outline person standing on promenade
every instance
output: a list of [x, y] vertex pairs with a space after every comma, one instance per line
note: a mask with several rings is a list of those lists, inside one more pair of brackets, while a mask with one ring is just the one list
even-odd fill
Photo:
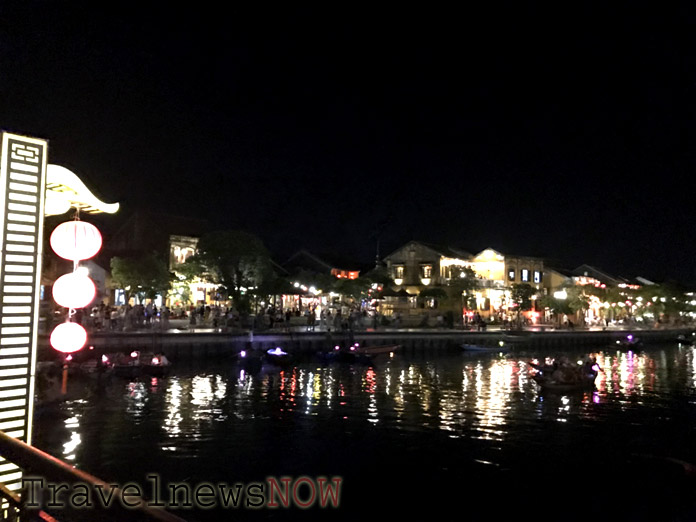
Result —
[[162, 310], [161, 311], [161, 326], [162, 330], [167, 330], [169, 327], [170, 310], [167, 306], [163, 306]]

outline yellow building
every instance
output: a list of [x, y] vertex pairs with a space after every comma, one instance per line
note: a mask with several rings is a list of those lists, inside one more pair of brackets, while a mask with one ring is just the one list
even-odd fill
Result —
[[545, 268], [544, 259], [526, 256], [505, 255], [489, 247], [474, 255], [462, 250], [415, 241], [411, 241], [393, 252], [384, 259], [387, 268], [396, 285], [396, 290], [406, 289], [410, 294], [417, 295], [427, 288], [436, 287], [447, 287], [456, 271], [454, 268], [468, 268], [473, 270], [479, 279], [479, 288], [476, 292], [476, 309], [482, 316], [487, 317], [506, 313], [512, 304], [510, 298], [510, 288], [515, 284], [527, 283], [537, 290], [537, 296], [545, 295], [568, 280], [567, 277], [554, 270]]

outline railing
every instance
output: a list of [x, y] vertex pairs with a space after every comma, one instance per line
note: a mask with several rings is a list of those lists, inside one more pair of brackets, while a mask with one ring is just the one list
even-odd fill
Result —
[[57, 520], [45, 512], [41, 510], [30, 513], [25, 509], [22, 499], [19, 495], [0, 484], [0, 520], [4, 521], [13, 522], [35, 521], [38, 522], [58, 522]]
[[[0, 431], [0, 456], [20, 467], [27, 478], [41, 478], [48, 484], [72, 486], [78, 484], [83, 485], [93, 491], [100, 488], [113, 494], [114, 499], [124, 498], [121, 490], [50, 455]], [[67, 504], [59, 510], [70, 520], [96, 520], [184, 522], [184, 520], [164, 510], [148, 505], [144, 499], [132, 507], [126, 507], [116, 499], [106, 507], [95, 501], [90, 507], [75, 508]], [[40, 509], [41, 504], [40, 499], [46, 495], [38, 486], [30, 497], [26, 491], [20, 496], [0, 484], [0, 520], [5, 521], [58, 522], [62, 518], [56, 512], [57, 519]]]

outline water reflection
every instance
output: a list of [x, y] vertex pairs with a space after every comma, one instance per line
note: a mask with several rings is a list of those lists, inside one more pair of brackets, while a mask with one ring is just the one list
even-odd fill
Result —
[[[654, 399], [676, 391], [692, 392], [696, 387], [696, 348], [691, 345], [640, 352], [603, 350], [592, 353], [601, 369], [596, 381], [596, 390], [562, 394], [541, 394], [532, 378], [535, 371], [528, 363], [532, 360], [544, 360], [558, 354], [539, 352], [471, 356], [457, 354], [426, 360], [412, 360], [400, 356], [377, 366], [323, 366], [308, 364], [253, 375], [235, 367], [189, 373], [182, 371], [165, 378], [151, 378], [129, 382], [114, 380], [108, 384], [107, 394], [129, 422], [155, 432], [159, 448], [164, 452], [197, 451], [192, 443], [219, 439], [215, 426], [220, 423], [224, 432], [241, 437], [253, 422], [295, 422], [301, 419], [318, 430], [323, 429], [321, 423], [339, 421], [405, 433], [439, 431], [448, 438], [474, 440], [499, 444], [536, 422], [596, 422], [610, 414], [605, 405], [623, 409], [662, 404]], [[80, 463], [80, 450], [84, 440], [98, 435], [84, 432], [80, 418], [92, 405], [93, 397], [67, 404], [60, 453], [66, 460]], [[572, 361], [587, 354], [567, 353]]]

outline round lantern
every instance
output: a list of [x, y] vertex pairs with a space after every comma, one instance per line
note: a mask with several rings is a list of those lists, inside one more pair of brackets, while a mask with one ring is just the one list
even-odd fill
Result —
[[96, 294], [96, 287], [93, 281], [87, 276], [78, 272], [64, 274], [56, 280], [53, 286], [53, 297], [56, 303], [67, 308], [83, 308], [92, 302]]
[[51, 334], [50, 339], [50, 343], [53, 348], [64, 353], [72, 353], [78, 351], [83, 348], [87, 341], [87, 333], [83, 327], [76, 323], [67, 322], [58, 325]]
[[63, 223], [57, 226], [52, 233], [50, 239], [50, 244], [55, 253], [62, 258], [75, 261], [89, 259], [98, 253], [102, 245], [102, 238], [98, 229], [92, 224], [82, 221], [75, 220]]

